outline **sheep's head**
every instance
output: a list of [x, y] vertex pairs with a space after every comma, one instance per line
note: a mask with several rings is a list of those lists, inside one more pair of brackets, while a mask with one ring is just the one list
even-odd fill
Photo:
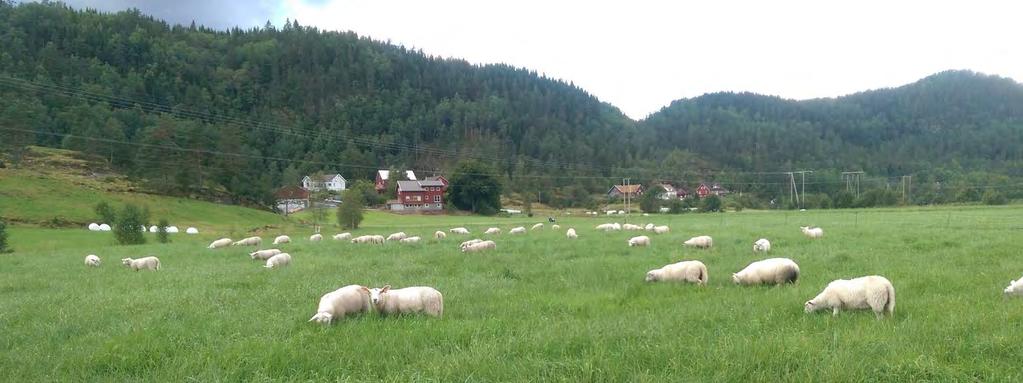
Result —
[[124, 258], [120, 261], [122, 261], [122, 264], [127, 266], [131, 264], [132, 260], [132, 258]]
[[740, 282], [740, 278], [738, 274], [734, 273], [732, 275], [732, 280], [734, 284], [739, 284]]
[[658, 274], [657, 270], [651, 270], [653, 271], [649, 271], [646, 275], [645, 281], [648, 282], [653, 282], [658, 280]]
[[811, 300], [812, 301], [807, 301], [804, 306], [804, 311], [807, 313], [811, 313], [817, 310], [818, 306]]
[[380, 305], [382, 302], [384, 296], [388, 293], [390, 289], [390, 285], [386, 285], [381, 288], [377, 288], [369, 289], [371, 302], [375, 305]]

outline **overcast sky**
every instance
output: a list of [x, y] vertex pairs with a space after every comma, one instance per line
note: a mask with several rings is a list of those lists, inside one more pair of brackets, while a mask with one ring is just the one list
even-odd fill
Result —
[[192, 21], [217, 28], [262, 26], [268, 20], [279, 26], [287, 19], [329, 30], [351, 30], [370, 37], [420, 49], [429, 54], [462, 58], [475, 63], [506, 63], [570, 81], [638, 120], [675, 100], [718, 91], [748, 91], [798, 99], [839, 96], [863, 90], [902, 85], [945, 69], [967, 69], [1023, 80], [1023, 6], [1013, 1], [842, 1], [728, 1], [591, 1], [521, 0], [501, 2], [474, 0], [358, 0], [67, 0], [70, 5], [110, 11], [133, 7], [173, 23], [187, 24]]

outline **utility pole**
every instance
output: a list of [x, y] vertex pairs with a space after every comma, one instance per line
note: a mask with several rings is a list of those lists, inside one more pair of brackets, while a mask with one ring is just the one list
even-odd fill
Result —
[[907, 196], [911, 200], [911, 182], [912, 175], [905, 175], [900, 178], [902, 178], [902, 198], [903, 204], [907, 204]]
[[858, 199], [860, 192], [860, 179], [864, 172], [862, 171], [849, 171], [847, 172], [843, 172], [841, 173], [844, 180], [846, 181], [847, 187], [846, 191], [854, 194]]
[[[805, 174], [809, 173], [813, 173], [813, 171], [801, 170], [799, 171], [786, 172], [790, 178], [790, 202], [792, 192], [796, 193], [795, 194], [795, 203], [799, 208], [803, 208], [805, 203]], [[801, 188], [797, 188], [797, 185], [794, 179], [794, 174], [798, 172], [801, 176]], [[802, 197], [800, 196], [802, 193]]]

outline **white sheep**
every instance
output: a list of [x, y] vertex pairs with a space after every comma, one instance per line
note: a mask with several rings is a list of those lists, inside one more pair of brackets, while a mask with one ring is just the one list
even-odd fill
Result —
[[628, 239], [628, 247], [639, 246], [650, 246], [650, 238], [647, 236], [639, 236]]
[[879, 320], [886, 314], [892, 317], [895, 306], [895, 289], [889, 280], [881, 276], [873, 275], [847, 280], [840, 279], [830, 282], [820, 294], [805, 303], [805, 312], [810, 313], [820, 310], [832, 309], [832, 315], [838, 315], [840, 309], [871, 309]]
[[732, 276], [733, 283], [745, 285], [796, 283], [798, 280], [800, 272], [798, 265], [790, 259], [786, 258], [772, 258], [754, 262]]
[[754, 243], [752, 248], [754, 252], [769, 252], [771, 249], [771, 245], [770, 241], [764, 238], [760, 238]]
[[351, 243], [356, 244], [370, 243], [374, 242], [373, 236], [371, 235], [363, 235], [351, 239]]
[[638, 225], [626, 223], [627, 224], [622, 225], [622, 229], [625, 230], [634, 231], [643, 230], [643, 227]]
[[542, 223], [537, 223], [532, 226], [530, 230], [534, 230], [543, 228], [544, 224]]
[[309, 241], [316, 242], [322, 241], [323, 237], [322, 234], [317, 233], [315, 234], [314, 234], [309, 237]]
[[256, 236], [252, 236], [254, 237], [249, 237], [235, 242], [230, 245], [232, 246], [256, 246], [260, 245], [262, 241], [260, 237]]
[[526, 233], [526, 229], [521, 226], [510, 229], [508, 234], [511, 235], [520, 234], [524, 234]]
[[648, 223], [645, 227], [644, 229], [647, 231], [654, 231], [655, 225], [652, 223]]
[[821, 228], [817, 227], [801, 226], [801, 230], [805, 236], [814, 239], [818, 238], [822, 238], [824, 234], [823, 230]]
[[656, 282], [660, 281], [667, 282], [687, 282], [696, 283], [700, 285], [706, 285], [709, 277], [707, 267], [700, 261], [695, 260], [691, 261], [684, 261], [664, 266], [662, 268], [649, 271], [646, 275], [645, 282]]
[[1003, 291], [1004, 295], [1015, 296], [1023, 295], [1023, 278], [1016, 280], [1011, 280], [1009, 286], [1004, 289]]
[[574, 228], [569, 228], [566, 232], [566, 237], [570, 239], [574, 239], [578, 238], [576, 231]]
[[407, 237], [407, 234], [404, 232], [396, 232], [398, 233], [393, 233], [386, 237], [386, 241], [399, 241]]
[[483, 241], [471, 244], [467, 246], [462, 248], [462, 252], [478, 252], [486, 250], [492, 250], [496, 249], [496, 242], [488, 240], [487, 241]]
[[411, 287], [391, 290], [389, 284], [381, 288], [370, 289], [370, 298], [377, 311], [382, 315], [421, 313], [436, 317], [441, 317], [443, 313], [443, 295], [437, 290], [430, 287]]
[[101, 259], [97, 256], [91, 254], [86, 256], [84, 262], [86, 266], [95, 267], [99, 267], [101, 263]]
[[353, 237], [350, 233], [344, 232], [346, 233], [340, 233], [333, 236], [332, 237], [333, 240], [340, 241], [349, 240]]
[[551, 227], [552, 230], [559, 230], [561, 228], [560, 225], [556, 224], [553, 224]]
[[400, 243], [407, 244], [412, 244], [417, 243], [422, 239], [418, 236], [413, 236], [411, 237], [407, 237], [400, 240]]
[[446, 238], [446, 233], [442, 231], [436, 231], [434, 234], [434, 238], [438, 240]]
[[153, 270], [160, 270], [160, 261], [157, 257], [153, 256], [141, 258], [140, 259], [122, 258], [122, 264], [126, 266], [131, 268], [132, 270], [137, 271], [144, 269]]
[[483, 241], [482, 239], [473, 239], [462, 242], [459, 246], [463, 251], [466, 247]]
[[256, 260], [266, 260], [278, 254], [282, 254], [282, 251], [278, 249], [266, 249], [264, 250], [260, 250], [253, 252], [249, 254], [251, 259]]
[[96, 223], [90, 223], [88, 226], [88, 230], [93, 231], [100, 231], [100, 225]]
[[456, 234], [463, 234], [465, 235], [470, 234], [469, 230], [463, 227], [456, 227], [458, 228], [453, 228], [449, 230], [451, 233]]
[[105, 223], [99, 225], [99, 230], [102, 231], [107, 232], [111, 231], [111, 226]]
[[286, 243], [290, 243], [291, 241], [290, 237], [287, 235], [280, 235], [275, 238], [273, 242], [274, 245], [277, 245]]
[[712, 237], [704, 235], [705, 236], [700, 236], [694, 237], [684, 242], [684, 245], [687, 246], [701, 248], [709, 248], [713, 246], [713, 241]]
[[289, 253], [280, 253], [268, 258], [264, 267], [269, 269], [278, 268], [290, 265], [292, 259]]
[[666, 226], [656, 226], [651, 230], [656, 234], [665, 234], [670, 232], [670, 227]]
[[371, 310], [370, 290], [366, 287], [358, 285], [349, 285], [328, 293], [322, 296], [319, 302], [317, 313], [308, 321], [324, 324], [328, 324], [332, 322], [336, 319], [340, 320], [349, 315], [355, 314], [366, 313]]
[[614, 224], [610, 223], [604, 223], [606, 224], [601, 224], [596, 226], [595, 229], [605, 231], [605, 232], [614, 230]]
[[211, 244], [207, 247], [210, 249], [214, 249], [226, 247], [232, 244], [232, 240], [229, 238], [222, 238], [209, 243]]
[[190, 227], [186, 229], [186, 234], [198, 234], [199, 232], [197, 228], [193, 227]]
[[618, 210], [617, 213], [619, 215], [624, 215], [626, 212], [623, 210]]
[[622, 229], [622, 225], [616, 222], [612, 224], [612, 230], [617, 231], [621, 231]]
[[179, 228], [175, 226], [170, 226], [165, 228], [165, 231], [170, 234], [179, 233]]
[[384, 244], [385, 240], [385, 237], [381, 235], [371, 235], [371, 242], [375, 244]]
[[502, 233], [500, 228], [492, 227], [490, 228], [488, 228], [484, 233], [484, 234], [489, 235], [494, 235]]

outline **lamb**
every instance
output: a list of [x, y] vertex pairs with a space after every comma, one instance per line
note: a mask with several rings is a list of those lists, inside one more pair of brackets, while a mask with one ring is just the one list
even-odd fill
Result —
[[322, 241], [323, 237], [321, 234], [317, 233], [312, 235], [309, 237], [309, 240], [313, 242], [317, 242]]
[[289, 253], [280, 253], [268, 258], [264, 267], [269, 269], [278, 268], [290, 265], [292, 259]]
[[257, 236], [252, 236], [254, 237], [249, 237], [235, 242], [230, 245], [232, 246], [257, 246], [261, 244], [261, 238]]
[[232, 244], [232, 240], [229, 238], [222, 238], [211, 242], [211, 244], [207, 247], [210, 249], [214, 249], [226, 247]]
[[141, 259], [123, 258], [122, 260], [122, 264], [128, 267], [137, 272], [142, 269], [155, 270], [153, 271], [160, 270], [160, 262], [158, 258], [154, 256], [148, 256], [150, 257], [139, 258]]
[[771, 244], [768, 239], [761, 238], [756, 241], [753, 245], [753, 252], [769, 252], [771, 248]]
[[386, 237], [386, 241], [399, 241], [407, 237], [407, 234], [403, 232], [396, 232], [398, 233], [393, 233]]
[[533, 225], [530, 230], [534, 230], [538, 229], [543, 228], [544, 224], [542, 223], [538, 223], [534, 225]]
[[100, 231], [100, 225], [95, 223], [90, 223], [88, 226], [88, 230], [93, 231]]
[[629, 239], [628, 242], [629, 247], [638, 246], [650, 246], [650, 238], [647, 236], [638, 236]]
[[441, 317], [443, 312], [443, 295], [437, 290], [430, 287], [413, 287], [391, 290], [389, 284], [381, 288], [370, 289], [370, 298], [377, 311], [382, 315], [422, 313], [435, 317]]
[[85, 257], [85, 261], [84, 262], [86, 266], [95, 267], [99, 267], [101, 263], [101, 259], [98, 256], [90, 254]]
[[1011, 296], [1016, 296], [1023, 295], [1023, 278], [1019, 279], [1010, 281], [1010, 285], [1003, 290], [1003, 294]]
[[649, 224], [645, 225], [645, 230], [648, 231], [654, 231], [655, 227], [656, 226], [652, 223], [647, 223]]
[[442, 231], [436, 231], [434, 234], [434, 238], [439, 240], [442, 239], [446, 238], [446, 233]]
[[400, 240], [400, 243], [407, 244], [411, 244], [418, 243], [421, 239], [421, 238], [417, 236], [413, 236], [411, 237], [407, 237]]
[[200, 232], [194, 227], [190, 227], [186, 229], [186, 234], [197, 234]]
[[818, 227], [801, 226], [801, 229], [804, 235], [812, 239], [822, 238], [824, 234], [822, 229]]
[[99, 231], [109, 232], [111, 229], [110, 225], [104, 223], [99, 225]]
[[274, 245], [277, 245], [286, 243], [290, 243], [291, 241], [290, 237], [286, 235], [281, 235], [277, 237], [276, 237], [274, 241], [273, 242]]
[[491, 250], [496, 249], [496, 242], [488, 240], [487, 241], [483, 241], [472, 244], [462, 248], [462, 252], [479, 252], [485, 250]]
[[451, 233], [456, 234], [463, 234], [465, 235], [470, 234], [469, 230], [463, 227], [456, 227], [458, 228], [453, 228], [449, 230]]
[[702, 248], [709, 248], [713, 246], [713, 239], [709, 236], [703, 235], [705, 236], [700, 236], [694, 237], [684, 242], [684, 245], [693, 247]]
[[340, 320], [349, 315], [353, 314], [368, 313], [371, 309], [370, 290], [366, 287], [359, 285], [348, 285], [326, 294], [321, 297], [318, 307], [317, 312], [309, 321], [327, 325], [336, 319]]
[[483, 240], [476, 238], [478, 239], [473, 239], [463, 242], [459, 245], [460, 249], [464, 250], [466, 247], [483, 241]]
[[558, 230], [560, 229], [560, 225], [556, 224], [553, 224], [551, 227], [552, 230]]
[[660, 281], [667, 282], [688, 282], [695, 283], [702, 286], [706, 285], [709, 277], [707, 267], [700, 261], [695, 260], [691, 261], [684, 261], [664, 266], [662, 268], [649, 271], [646, 275], [645, 282], [656, 282]]
[[670, 232], [670, 227], [666, 226], [656, 226], [651, 230], [656, 234], [664, 234]]
[[574, 239], [578, 238], [576, 231], [574, 228], [569, 228], [566, 232], [566, 237], [570, 239]]
[[820, 310], [831, 309], [833, 316], [838, 315], [840, 309], [871, 309], [878, 319], [882, 319], [884, 315], [893, 316], [895, 305], [895, 289], [889, 280], [881, 276], [873, 275], [847, 280], [840, 279], [830, 282], [820, 294], [805, 303], [805, 312], [810, 313]]
[[513, 228], [509, 231], [509, 235], [521, 234], [525, 234], [526, 233], [526, 229], [523, 227], [522, 226]]
[[282, 251], [278, 249], [267, 249], [265, 250], [260, 250], [253, 252], [249, 254], [251, 259], [256, 260], [256, 259], [261, 260], [266, 260], [278, 254], [282, 254]]
[[352, 236], [351, 234], [346, 232], [347, 233], [342, 233], [332, 236], [332, 239], [338, 241], [349, 240], [353, 237]]
[[786, 258], [772, 258], [754, 262], [732, 276], [733, 283], [745, 285], [796, 283], [798, 280], [800, 271], [798, 265], [790, 259]]
[[499, 234], [501, 233], [501, 229], [494, 227], [490, 227], [492, 228], [489, 228], [483, 233], [489, 235], [494, 235]]

